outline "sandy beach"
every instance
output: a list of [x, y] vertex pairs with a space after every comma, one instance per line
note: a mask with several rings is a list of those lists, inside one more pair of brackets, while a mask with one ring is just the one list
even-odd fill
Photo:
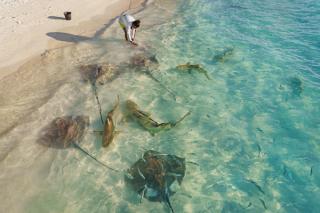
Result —
[[[138, 7], [145, 2], [141, 0], [112, 0], [107, 1], [101, 0], [94, 1], [86, 0], [80, 2], [75, 0], [68, 1], [58, 0], [51, 1], [49, 0], [42, 1], [32, 0], [0, 0], [0, 20], [1, 30], [0, 39], [1, 43], [0, 48], [0, 79], [14, 72], [24, 63], [30, 59], [42, 53], [46, 50], [68, 45], [78, 41], [82, 41], [93, 36], [100, 27], [106, 25], [123, 11]], [[72, 11], [72, 21], [66, 21], [63, 15], [64, 11]]]

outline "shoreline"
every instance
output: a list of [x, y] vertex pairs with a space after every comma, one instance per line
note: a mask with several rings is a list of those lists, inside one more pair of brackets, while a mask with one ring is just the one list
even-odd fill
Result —
[[[4, 29], [3, 33], [0, 37], [2, 44], [0, 47], [0, 81], [19, 70], [19, 68], [33, 58], [40, 55], [49, 50], [71, 45], [80, 41], [103, 34], [116, 19], [121, 12], [128, 10], [130, 1], [128, 0], [115, 0], [107, 3], [103, 0], [99, 0], [94, 3], [90, 1], [79, 3], [74, 0], [65, 7], [66, 9], [71, 8], [72, 14], [72, 21], [67, 21], [63, 19], [63, 9], [59, 8], [59, 5], [64, 5], [61, 0], [56, 0], [52, 3], [48, 0], [44, 3], [36, 4], [35, 0], [31, 0], [16, 8], [14, 8], [15, 5], [8, 6], [1, 9], [7, 17], [0, 17], [0, 22]], [[148, 0], [131, 0], [130, 10], [147, 6]], [[94, 13], [90, 14], [86, 11], [91, 8]], [[18, 16], [12, 16], [17, 13], [22, 15]], [[46, 10], [42, 10], [45, 3]], [[33, 11], [38, 11], [34, 14]], [[25, 12], [32, 11], [32, 13]]]

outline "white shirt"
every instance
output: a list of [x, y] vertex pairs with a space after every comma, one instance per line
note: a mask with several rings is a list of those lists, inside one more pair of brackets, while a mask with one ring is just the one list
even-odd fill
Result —
[[128, 40], [132, 42], [133, 40], [132, 36], [133, 34], [132, 27], [131, 29], [132, 25], [132, 21], [133, 23], [136, 19], [130, 15], [126, 14], [121, 14], [120, 19], [119, 17], [119, 22], [121, 26], [125, 27], [126, 33], [127, 31], [128, 39]]

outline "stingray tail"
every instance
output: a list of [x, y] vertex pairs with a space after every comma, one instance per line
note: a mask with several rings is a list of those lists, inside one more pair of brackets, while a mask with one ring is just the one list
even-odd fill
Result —
[[172, 205], [171, 205], [168, 193], [165, 193], [165, 200], [167, 204], [171, 210], [172, 213], [174, 213], [174, 211]]
[[104, 125], [103, 116], [102, 118], [102, 113], [101, 104], [100, 103], [98, 94], [96, 84], [94, 83], [93, 82], [92, 86], [96, 100], [98, 105], [100, 117], [100, 118], [103, 126]]
[[76, 143], [73, 143], [74, 146], [85, 154], [87, 155], [94, 160], [103, 166], [109, 169], [114, 171], [118, 172], [120, 171], [115, 169], [111, 167], [110, 167], [107, 165], [103, 163], [90, 154]]
[[176, 101], [176, 94], [170, 89], [161, 82], [161, 81], [154, 77], [150, 70], [147, 70], [146, 72], [149, 76], [150, 78], [157, 82], [157, 83], [171, 94]]
[[182, 117], [177, 121], [175, 122], [173, 126], [176, 126], [177, 125], [184, 120], [187, 116], [191, 114], [191, 111], [188, 112]]

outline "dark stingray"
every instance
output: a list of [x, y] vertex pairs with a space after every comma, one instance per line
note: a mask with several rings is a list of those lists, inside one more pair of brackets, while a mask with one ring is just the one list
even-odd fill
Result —
[[64, 149], [72, 146], [72, 143], [77, 142], [75, 143], [80, 143], [82, 139], [89, 124], [89, 116], [64, 116], [60, 117], [54, 119], [47, 127], [45, 127], [40, 138], [40, 139], [37, 141], [46, 146], [60, 149]]
[[130, 65], [135, 68], [156, 69], [159, 67], [159, 63], [156, 57], [156, 55], [148, 53], [139, 53], [134, 55], [133, 55], [130, 60]]
[[156, 201], [160, 202], [162, 201], [166, 202], [173, 213], [174, 211], [170, 202], [169, 197], [175, 193], [170, 187], [176, 180], [180, 186], [185, 175], [185, 159], [178, 157], [174, 155], [164, 154], [151, 150], [144, 152], [143, 157], [133, 164], [126, 174], [125, 179], [135, 191], [143, 197], [151, 201]]
[[119, 70], [117, 66], [113, 64], [105, 63], [101, 63], [99, 64], [98, 64], [81, 65], [79, 69], [82, 78], [85, 82], [89, 81], [91, 84], [95, 84], [94, 85], [98, 83], [102, 85], [115, 79], [119, 74]]
[[53, 120], [48, 126], [44, 128], [42, 134], [38, 140], [38, 143], [50, 147], [60, 149], [64, 149], [72, 147], [76, 148], [84, 153], [88, 156], [93, 159], [100, 164], [108, 168], [116, 171], [116, 170], [106, 165], [98, 160], [93, 156], [86, 151], [79, 145], [84, 135], [89, 124], [89, 116], [62, 116], [64, 117], [59, 117]]
[[90, 82], [91, 85], [98, 105], [100, 117], [102, 125], [104, 125], [104, 121], [103, 120], [101, 106], [97, 90], [97, 82], [101, 85], [105, 84], [105, 83], [113, 81], [119, 74], [119, 69], [120, 68], [115, 65], [107, 63], [100, 63], [102, 64], [97, 64], [81, 65], [79, 69], [82, 79], [85, 82]]

